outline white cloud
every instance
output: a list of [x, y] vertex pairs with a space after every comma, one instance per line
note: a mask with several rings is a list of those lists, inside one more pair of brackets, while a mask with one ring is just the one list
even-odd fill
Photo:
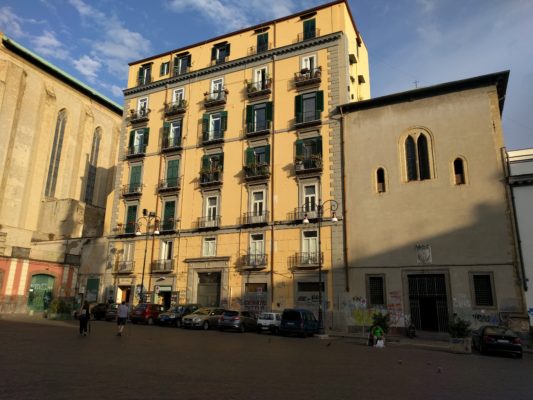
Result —
[[111, 88], [110, 88], [113, 95], [117, 97], [122, 97], [123, 95], [123, 89], [115, 85], [111, 85]]
[[24, 37], [25, 35], [22, 25], [24, 23], [24, 19], [21, 18], [14, 14], [9, 7], [2, 7], [0, 10], [0, 26], [6, 35], [16, 37]]
[[88, 55], [85, 55], [76, 60], [73, 61], [74, 67], [84, 76], [91, 82], [95, 82], [94, 81], [101, 66], [101, 62], [98, 59], [89, 57]]
[[59, 59], [67, 59], [69, 52], [64, 46], [56, 37], [54, 32], [45, 30], [40, 36], [34, 36], [31, 40], [32, 44], [34, 45], [35, 51], [41, 55], [52, 57]]

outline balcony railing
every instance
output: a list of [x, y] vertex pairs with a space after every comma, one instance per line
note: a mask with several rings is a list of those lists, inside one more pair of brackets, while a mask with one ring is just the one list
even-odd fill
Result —
[[271, 93], [271, 85], [272, 81], [270, 77], [264, 80], [257, 82], [251, 82], [247, 83], [247, 94], [249, 98], [257, 97], [269, 94]]
[[204, 93], [204, 105], [206, 108], [226, 104], [228, 91], [226, 89], [223, 89], [212, 92], [208, 92]]
[[202, 217], [198, 218], [198, 229], [204, 229], [217, 228], [220, 226], [220, 222], [221, 218], [220, 216], [210, 216], [206, 217]]
[[212, 130], [204, 131], [202, 133], [202, 141], [203, 145], [221, 142], [225, 141], [224, 140], [224, 132], [221, 128], [216, 130]]
[[135, 261], [118, 261], [116, 269], [116, 273], [121, 273], [128, 274], [134, 272], [135, 265]]
[[226, 56], [222, 57], [218, 57], [215, 59], [211, 60], [211, 66], [213, 66], [221, 64], [227, 62], [229, 60], [229, 56]]
[[127, 157], [130, 158], [142, 156], [144, 156], [146, 152], [146, 145], [142, 144], [140, 145], [129, 146], [127, 150]]
[[222, 183], [222, 171], [218, 170], [214, 170], [216, 171], [201, 171], [200, 174], [200, 185], [202, 186], [206, 186], [220, 184]]
[[174, 102], [165, 104], [165, 116], [171, 116], [183, 113], [185, 112], [188, 104], [189, 103], [185, 100], [181, 100]]
[[189, 66], [174, 66], [173, 73], [173, 77], [185, 74], [189, 72], [190, 68]]
[[142, 108], [137, 110], [133, 109], [130, 109], [129, 114], [129, 123], [134, 124], [148, 121], [149, 119], [149, 115], [151, 111], [150, 109]]
[[244, 166], [245, 176], [245, 180], [252, 180], [265, 179], [270, 176], [270, 168], [269, 164], [253, 164]]
[[123, 185], [122, 190], [122, 196], [126, 197], [129, 196], [138, 196], [142, 194], [143, 188], [143, 184], [141, 183], [135, 183], [133, 184], [129, 184]]
[[131, 221], [133, 222], [128, 222], [124, 225], [120, 224], [114, 229], [115, 234], [120, 236], [121, 235], [135, 235], [136, 231], [137, 225], [135, 221]]
[[262, 53], [272, 49], [272, 43], [268, 42], [270, 43], [265, 43], [259, 46], [252, 46], [248, 48], [248, 55], [253, 55]]
[[292, 267], [299, 269], [315, 269], [319, 267], [320, 263], [323, 258], [323, 253], [315, 252], [303, 252], [299, 253], [296, 253], [293, 258], [292, 263]]
[[248, 269], [259, 270], [263, 269], [267, 267], [268, 260], [268, 256], [265, 254], [247, 254], [242, 256], [241, 263], [243, 269]]
[[300, 128], [306, 126], [318, 125], [321, 124], [321, 112], [323, 111], [317, 110], [311, 110], [309, 111], [301, 112], [296, 115], [296, 128]]
[[295, 171], [297, 174], [302, 173], [315, 172], [322, 171], [323, 165], [322, 157], [319, 153], [310, 157], [311, 158], [296, 158], [295, 163]]
[[152, 80], [153, 80], [151, 75], [147, 75], [149, 76], [142, 76], [137, 79], [137, 85], [140, 86], [148, 84], [152, 82]]
[[168, 218], [160, 221], [159, 225], [159, 229], [161, 233], [168, 232], [174, 232], [176, 228], [176, 220], [173, 218]]
[[179, 137], [163, 137], [162, 146], [162, 152], [167, 152], [181, 150], [182, 148], [182, 140], [181, 136], [177, 136]]
[[172, 177], [174, 178], [169, 178], [160, 180], [159, 183], [158, 187], [158, 191], [162, 192], [167, 191], [175, 191], [180, 189], [180, 178], [178, 177]]
[[152, 274], [153, 273], [172, 272], [174, 268], [174, 261], [173, 259], [167, 260], [169, 259], [163, 259], [161, 260], [154, 260], [151, 265]]
[[305, 68], [295, 74], [295, 86], [299, 87], [316, 84], [319, 84], [321, 81], [321, 76], [322, 72], [321, 67], [311, 69]]
[[244, 214], [243, 217], [243, 221], [242, 221], [244, 225], [256, 225], [267, 224], [269, 220], [269, 212], [267, 211], [264, 211], [260, 212], [249, 212]]
[[248, 137], [253, 136], [257, 136], [265, 134], [269, 134], [271, 132], [271, 128], [272, 122], [268, 120], [263, 121], [251, 122], [247, 124], [247, 127], [246, 134]]
[[298, 34], [298, 42], [299, 42], [315, 38], [320, 36], [320, 30], [318, 29], [314, 29], [316, 30], [310, 30], [302, 32]]
[[293, 214], [291, 219], [295, 221], [303, 221], [306, 217], [308, 220], [312, 220], [318, 218], [318, 212], [317, 205], [313, 203], [311, 203], [304, 206], [296, 208]]

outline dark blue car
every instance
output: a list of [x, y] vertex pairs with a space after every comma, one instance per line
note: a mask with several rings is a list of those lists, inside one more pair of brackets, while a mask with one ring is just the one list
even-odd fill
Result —
[[285, 309], [282, 314], [280, 326], [279, 330], [281, 335], [295, 334], [303, 337], [310, 336], [318, 332], [318, 322], [314, 315], [311, 311], [304, 309]]

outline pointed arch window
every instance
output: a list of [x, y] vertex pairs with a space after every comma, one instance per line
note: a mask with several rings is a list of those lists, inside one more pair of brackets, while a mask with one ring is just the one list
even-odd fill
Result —
[[97, 127], [94, 132], [89, 161], [85, 194], [85, 199], [84, 199], [87, 204], [93, 204], [94, 189], [96, 180], [96, 175], [101, 137], [101, 128]]
[[466, 183], [465, 169], [464, 160], [460, 158], [456, 158], [453, 163], [454, 177], [454, 181], [455, 185], [461, 185]]
[[59, 111], [57, 119], [51, 153], [47, 178], [45, 190], [45, 197], [54, 197], [56, 188], [57, 180], [64, 136], [65, 128], [67, 121], [67, 113], [65, 108]]
[[378, 193], [382, 193], [386, 192], [385, 172], [386, 171], [382, 168], [378, 168], [376, 172], [376, 188]]
[[405, 156], [407, 181], [426, 180], [431, 178], [430, 144], [426, 135], [421, 133], [416, 135], [409, 135], [405, 140]]

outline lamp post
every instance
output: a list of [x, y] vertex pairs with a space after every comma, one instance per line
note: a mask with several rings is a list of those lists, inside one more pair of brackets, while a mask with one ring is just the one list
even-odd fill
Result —
[[[319, 304], [318, 313], [318, 325], [319, 323], [318, 333], [322, 335], [324, 334], [323, 312], [322, 291], [322, 269], [321, 234], [321, 229], [323, 217], [324, 207], [329, 204], [329, 207], [332, 214], [331, 221], [336, 223], [338, 220], [335, 212], [338, 207], [338, 202], [332, 199], [323, 202], [319, 199], [317, 206], [318, 241], [318, 280], [319, 278], [318, 297]], [[304, 216], [303, 223], [305, 224], [309, 224], [309, 220], [306, 212]], [[308, 204], [304, 207], [308, 208]]]
[[142, 270], [141, 285], [139, 294], [140, 302], [144, 302], [144, 280], [146, 260], [147, 255], [148, 243], [148, 239], [150, 235], [150, 226], [153, 221], [153, 235], [159, 235], [158, 225], [160, 220], [158, 216], [154, 212], [150, 212], [149, 213], [147, 209], [143, 209], [143, 216], [137, 219], [136, 226], [136, 236], [142, 236], [141, 228], [143, 225], [143, 223], [146, 224], [145, 233], [145, 247], [143, 265]]

